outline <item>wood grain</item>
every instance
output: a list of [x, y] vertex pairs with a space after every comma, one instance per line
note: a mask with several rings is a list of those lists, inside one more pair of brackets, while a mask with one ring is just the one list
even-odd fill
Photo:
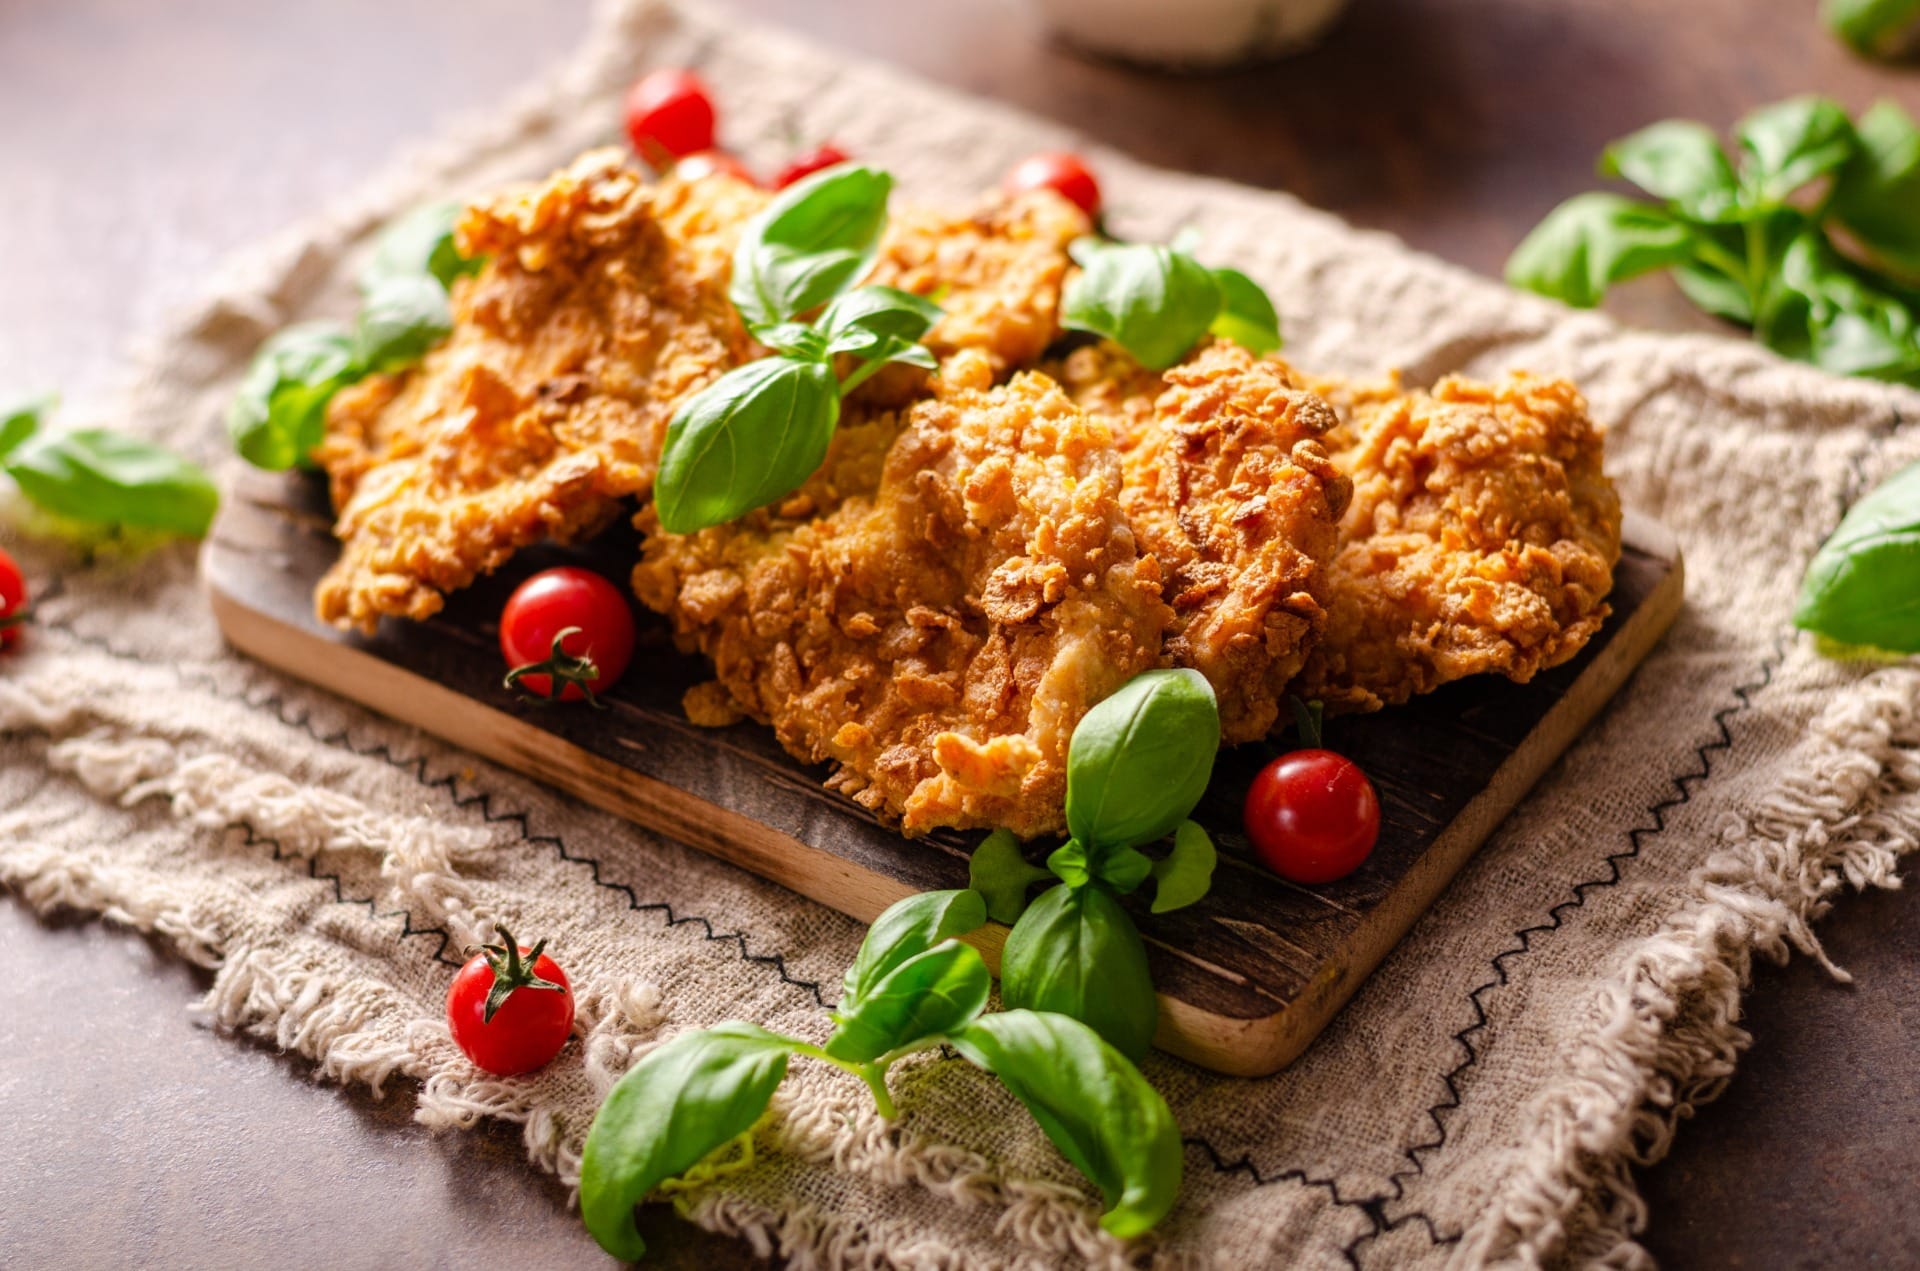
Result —
[[[451, 600], [445, 613], [425, 624], [388, 623], [372, 638], [335, 632], [312, 617], [312, 586], [337, 555], [318, 478], [253, 473], [231, 494], [201, 558], [214, 611], [228, 639], [244, 652], [865, 920], [917, 890], [964, 887], [974, 836], [944, 830], [913, 841], [821, 785], [826, 770], [797, 763], [757, 724], [705, 730], [687, 722], [679, 704], [686, 689], [711, 675], [703, 660], [674, 651], [664, 619], [640, 611], [636, 663], [597, 712], [531, 700], [502, 686], [494, 619], [511, 588], [533, 571], [564, 560], [624, 578], [639, 549], [630, 528], [610, 531], [582, 549], [537, 548]], [[1196, 815], [1221, 848], [1221, 875], [1203, 903], [1152, 917], [1138, 896], [1127, 901], [1141, 927], [1162, 1005], [1159, 1046], [1217, 1071], [1256, 1076], [1281, 1068], [1307, 1045], [1496, 826], [1638, 664], [1679, 611], [1683, 572], [1677, 548], [1658, 526], [1633, 522], [1616, 580], [1613, 618], [1580, 657], [1522, 687], [1502, 680], [1465, 681], [1386, 714], [1335, 721], [1330, 741], [1370, 772], [1382, 798], [1382, 837], [1368, 863], [1348, 878], [1317, 889], [1293, 886], [1258, 865], [1241, 831], [1237, 805], [1266, 751], [1246, 746], [1224, 753]], [[993, 961], [1003, 930], [991, 927], [980, 943]]]

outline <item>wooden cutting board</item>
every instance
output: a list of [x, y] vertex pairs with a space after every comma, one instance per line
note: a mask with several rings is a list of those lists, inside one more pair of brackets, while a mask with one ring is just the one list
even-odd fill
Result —
[[[509, 591], [530, 572], [561, 562], [581, 563], [622, 581], [638, 553], [631, 530], [614, 529], [584, 550], [530, 549], [497, 576], [453, 597], [443, 615], [425, 624], [388, 623], [374, 639], [345, 635], [317, 623], [310, 604], [314, 584], [336, 555], [323, 483], [309, 476], [250, 473], [229, 496], [201, 560], [214, 611], [229, 641], [257, 659], [561, 788], [586, 801], [716, 855], [865, 921], [915, 890], [964, 887], [974, 834], [943, 832], [911, 842], [820, 785], [826, 772], [787, 757], [765, 728], [748, 723], [717, 731], [691, 726], [679, 706], [684, 689], [708, 676], [702, 660], [674, 651], [664, 619], [642, 612], [635, 660], [603, 712], [531, 702], [503, 688], [495, 619]], [[1240, 828], [1239, 801], [1266, 754], [1253, 745], [1222, 753], [1209, 794], [1196, 812], [1222, 855], [1212, 892], [1194, 907], [1156, 918], [1131, 899], [1161, 996], [1160, 1047], [1217, 1071], [1248, 1076], [1272, 1073], [1300, 1053], [1651, 649], [1681, 608], [1683, 571], [1679, 551], [1664, 528], [1629, 516], [1608, 624], [1577, 659], [1522, 686], [1491, 678], [1461, 682], [1387, 713], [1330, 721], [1328, 743], [1365, 767], [1383, 800], [1382, 837], [1367, 864], [1344, 881], [1311, 889], [1288, 884], [1258, 865]], [[993, 925], [977, 941], [994, 964], [1005, 929]]]

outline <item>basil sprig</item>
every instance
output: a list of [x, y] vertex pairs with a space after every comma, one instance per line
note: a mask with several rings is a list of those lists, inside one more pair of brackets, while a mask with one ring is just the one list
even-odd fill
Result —
[[328, 322], [301, 323], [279, 331], [260, 346], [230, 405], [227, 426], [240, 455], [256, 466], [274, 471], [310, 464], [310, 453], [323, 439], [326, 407], [336, 391], [373, 373], [398, 371], [414, 364], [452, 331], [449, 291], [455, 279], [478, 270], [484, 261], [460, 256], [453, 237], [460, 204], [448, 202], [424, 206], [397, 219], [382, 231], [368, 262], [356, 280], [363, 300], [352, 329]]
[[1061, 320], [1064, 327], [1098, 334], [1124, 346], [1145, 368], [1160, 370], [1173, 365], [1209, 332], [1238, 342], [1258, 355], [1280, 347], [1277, 312], [1263, 290], [1241, 271], [1203, 267], [1178, 241], [1172, 245], [1111, 242], [1090, 237], [1077, 240], [1068, 249], [1082, 271], [1068, 282], [1062, 297]]
[[1087, 1026], [1068, 1017], [1017, 1010], [983, 1016], [991, 981], [979, 953], [957, 939], [986, 922], [986, 902], [968, 890], [926, 893], [900, 901], [876, 919], [848, 973], [832, 1036], [823, 1047], [738, 1021], [677, 1037], [645, 1054], [611, 1090], [588, 1132], [581, 1164], [581, 1212], [590, 1231], [609, 1254], [632, 1261], [646, 1249], [633, 1221], [633, 1207], [662, 1184], [701, 1169], [704, 1162], [753, 1131], [795, 1055], [823, 1061], [862, 1079], [885, 1118], [897, 1115], [884, 1078], [899, 1059], [950, 1044], [965, 1058], [999, 1077], [1065, 1157], [1098, 1186], [1107, 1205], [1101, 1226], [1122, 1238], [1144, 1233], [1172, 1209], [1182, 1173], [1182, 1148], [1176, 1124], [1164, 1101], [1128, 1059]]
[[1823, 20], [1832, 31], [1863, 55], [1888, 60], [1903, 58], [1920, 49], [1920, 0], [1826, 0], [1821, 9]]
[[[932, 370], [938, 363], [918, 342], [942, 314], [938, 304], [893, 287], [852, 285], [872, 266], [884, 226], [891, 180], [884, 172], [849, 164], [824, 170], [788, 188], [748, 224], [735, 251], [730, 297], [756, 338], [773, 351], [773, 356], [734, 369], [682, 402], [669, 424], [653, 496], [661, 526], [673, 533], [690, 533], [727, 522], [796, 490], [822, 462], [838, 425], [841, 399], [887, 363], [901, 362]], [[853, 364], [843, 379], [835, 370], [842, 356]], [[826, 308], [810, 323], [799, 318], [824, 304]]]
[[[1069, 743], [1066, 812], [1071, 838], [1047, 857], [1045, 870], [1027, 862], [1010, 834], [998, 830], [981, 843], [970, 861], [970, 885], [986, 898], [989, 916], [1011, 924], [1000, 971], [1005, 1005], [1057, 1012], [1083, 1021], [1126, 1055], [1143, 1056], [1157, 1027], [1157, 1005], [1141, 936], [1117, 898], [1153, 881], [1152, 913], [1167, 912], [1199, 901], [1209, 888], [1217, 854], [1207, 833], [1188, 817], [1206, 790], [1221, 737], [1215, 694], [1202, 676], [1188, 669], [1145, 671], [1087, 712]], [[1173, 833], [1173, 849], [1158, 860], [1139, 850]], [[1034, 883], [1053, 883], [1032, 904], [1026, 894]]]
[[1735, 128], [1739, 161], [1730, 158], [1710, 128], [1686, 121], [1658, 122], [1607, 147], [1599, 171], [1634, 183], [1656, 202], [1605, 192], [1578, 195], [1554, 209], [1517, 248], [1507, 264], [1508, 281], [1577, 306], [1595, 306], [1614, 283], [1668, 269], [1684, 293], [1704, 310], [1752, 329], [1757, 338], [1781, 353], [1838, 373], [1920, 384], [1920, 228], [1920, 127], [1897, 105], [1882, 102], [1855, 122], [1833, 101], [1809, 95], [1757, 110]]
[[1793, 617], [1794, 624], [1839, 645], [1904, 654], [1920, 652], [1920, 465], [1903, 468], [1854, 505], [1808, 564]]
[[54, 402], [50, 397], [0, 409], [0, 467], [30, 502], [63, 521], [86, 527], [145, 530], [197, 538], [205, 535], [220, 502], [216, 486], [201, 468], [163, 446], [98, 427], [57, 433], [41, 430]]

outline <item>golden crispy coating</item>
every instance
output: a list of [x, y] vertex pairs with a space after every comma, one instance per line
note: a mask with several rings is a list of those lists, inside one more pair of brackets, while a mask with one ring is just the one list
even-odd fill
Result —
[[372, 378], [335, 396], [318, 459], [330, 476], [342, 556], [316, 590], [316, 611], [328, 623], [372, 629], [383, 613], [420, 620], [439, 610], [445, 593], [502, 564], [517, 548], [547, 537], [566, 542], [595, 532], [616, 514], [619, 499], [650, 488], [668, 421], [678, 401], [757, 351], [724, 295], [729, 255], [741, 223], [764, 203], [764, 194], [724, 177], [647, 187], [616, 150], [591, 152], [544, 183], [516, 188], [468, 208], [457, 228], [461, 250], [490, 258], [479, 275], [454, 287], [454, 334], [410, 373]]
[[1335, 550], [1336, 526], [1351, 491], [1316, 438], [1336, 424], [1336, 415], [1277, 359], [1257, 359], [1237, 345], [1216, 341], [1160, 376], [1146, 371], [1110, 342], [1083, 348], [1069, 355], [1058, 372], [1069, 393], [1087, 410], [1111, 421], [1124, 452], [1122, 504], [1144, 552], [1157, 558], [1174, 618], [1165, 646], [1165, 662], [1199, 670], [1215, 689], [1227, 743], [1259, 739], [1274, 727], [1288, 682], [1300, 671], [1324, 621], [1325, 569]]
[[1617, 495], [1602, 471], [1603, 436], [1571, 384], [1516, 375], [1490, 386], [1450, 376], [1428, 393], [1402, 391], [1397, 384], [1358, 387], [1332, 382], [1319, 386], [1343, 413], [1343, 424], [1331, 437], [1336, 465], [1354, 480], [1354, 497], [1341, 526], [1341, 545], [1334, 562], [1327, 628], [1295, 689], [1336, 709], [1377, 709], [1467, 675], [1498, 672], [1519, 683], [1573, 656], [1601, 626], [1620, 548], [1621, 513]]
[[[845, 426], [822, 473], [785, 508], [684, 538], [652, 528], [633, 578], [646, 604], [672, 614], [682, 643], [709, 654], [727, 694], [742, 713], [773, 725], [782, 743], [799, 758], [838, 765], [830, 785], [915, 834], [937, 826], [1005, 826], [1025, 837], [1062, 829], [1067, 741], [1086, 709], [1156, 662], [1166, 613], [1154, 562], [1139, 556], [1119, 505], [1120, 467], [1109, 430], [1077, 409], [1048, 378], [1029, 374], [990, 390], [985, 360], [962, 361], [929, 400]], [[689, 708], [707, 718], [725, 718], [704, 689]]]

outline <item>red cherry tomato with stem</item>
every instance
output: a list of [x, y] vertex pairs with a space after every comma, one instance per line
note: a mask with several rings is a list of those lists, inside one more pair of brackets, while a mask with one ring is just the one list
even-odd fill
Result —
[[837, 145], [830, 142], [821, 145], [814, 150], [795, 159], [779, 172], [775, 179], [773, 189], [783, 189], [811, 174], [849, 161], [851, 156]]
[[1004, 181], [1005, 191], [1015, 194], [1042, 188], [1051, 189], [1077, 205], [1090, 217], [1098, 216], [1101, 205], [1101, 193], [1096, 179], [1080, 157], [1069, 152], [1041, 152], [1028, 157], [1011, 169]]
[[625, 126], [634, 150], [654, 168], [666, 168], [673, 159], [713, 148], [715, 135], [715, 110], [707, 88], [698, 76], [683, 68], [664, 68], [648, 73], [631, 86], [625, 99]]
[[1243, 811], [1244, 828], [1263, 862], [1279, 875], [1298, 884], [1330, 883], [1353, 872], [1369, 856], [1378, 839], [1381, 813], [1377, 794], [1367, 776], [1352, 760], [1321, 747], [1320, 705], [1290, 698], [1296, 726], [1304, 748], [1275, 758], [1258, 773], [1248, 789]]
[[0, 550], [0, 650], [11, 646], [21, 637], [28, 615], [29, 592], [24, 577], [17, 564], [4, 550]]
[[576, 567], [557, 567], [534, 574], [516, 588], [501, 611], [500, 648], [510, 669], [506, 682], [540, 698], [566, 700], [590, 699], [618, 679], [629, 663], [636, 638], [632, 613], [624, 595], [602, 575]]
[[710, 149], [686, 155], [672, 164], [671, 172], [683, 181], [691, 182], [715, 175], [725, 175], [757, 187], [760, 182], [741, 160], [725, 151]]
[[516, 944], [503, 925], [496, 927], [502, 944], [485, 946], [456, 973], [447, 998], [447, 1020], [454, 1039], [471, 1061], [492, 1075], [511, 1076], [529, 1072], [550, 1062], [564, 1046], [574, 1021], [574, 1001], [567, 975], [544, 951], [544, 939], [530, 949]]

